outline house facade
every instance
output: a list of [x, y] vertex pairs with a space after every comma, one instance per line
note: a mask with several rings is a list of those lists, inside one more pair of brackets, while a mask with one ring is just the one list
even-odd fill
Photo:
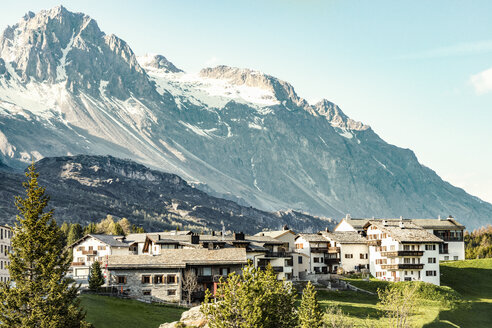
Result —
[[[130, 253], [128, 244], [121, 241], [122, 236], [103, 235], [93, 234], [88, 234], [71, 245], [73, 257], [71, 268], [72, 268], [72, 276], [74, 280], [83, 285], [87, 284], [90, 268], [95, 261], [102, 263], [109, 255], [127, 255]], [[108, 272], [103, 272], [106, 277]]]
[[369, 269], [369, 252], [366, 238], [362, 237], [359, 233], [352, 231], [343, 232], [339, 231], [340, 232], [322, 232], [322, 236], [329, 240], [331, 245], [333, 245], [340, 250], [336, 257], [338, 259], [338, 263], [334, 262], [332, 272], [341, 271], [337, 269], [340, 268], [342, 272], [358, 272]]
[[367, 236], [370, 262], [369, 266], [371, 274], [377, 279], [396, 282], [399, 281], [421, 281], [431, 283], [436, 285], [440, 285], [439, 260], [439, 246], [442, 242], [442, 240], [420, 227], [410, 222], [404, 222], [386, 221], [384, 220], [380, 222], [376, 221], [369, 221], [365, 226]]
[[296, 252], [307, 256], [309, 264], [308, 265], [308, 274], [315, 273], [313, 274], [328, 273], [335, 273], [339, 265], [340, 248], [320, 234], [299, 234], [296, 238], [295, 247], [296, 245]]
[[163, 250], [159, 255], [149, 256], [121, 255], [109, 255], [104, 263], [108, 271], [108, 286], [114, 287], [122, 294], [130, 297], [152, 301], [178, 302], [185, 298], [187, 291], [183, 289], [183, 280], [185, 275], [192, 270], [195, 275], [198, 286], [193, 292], [194, 298], [199, 299], [204, 296], [205, 289], [216, 290], [221, 277], [226, 278], [231, 272], [240, 272], [242, 266], [247, 264], [246, 250], [239, 248], [228, 248], [215, 250], [201, 249], [183, 249]]
[[0, 225], [0, 282], [6, 282], [10, 280], [9, 269], [8, 271], [8, 266], [10, 262], [8, 255], [11, 250], [11, 239], [13, 235], [13, 231], [10, 227], [6, 226]]
[[395, 218], [387, 219], [365, 218], [351, 218], [349, 214], [344, 218], [343, 218], [335, 228], [334, 231], [355, 231], [365, 235], [364, 227], [369, 221], [376, 222], [381, 222], [384, 220], [388, 222], [398, 222], [400, 221], [412, 223], [422, 228], [440, 238], [443, 242], [439, 247], [439, 261], [465, 260], [465, 253], [464, 234], [465, 226], [461, 224], [451, 216], [445, 219], [439, 217], [438, 219], [411, 219]]

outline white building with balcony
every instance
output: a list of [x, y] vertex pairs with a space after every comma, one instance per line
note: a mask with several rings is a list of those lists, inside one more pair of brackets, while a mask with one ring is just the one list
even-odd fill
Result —
[[340, 249], [338, 256], [338, 265], [345, 273], [352, 272], [360, 272], [369, 269], [369, 252], [366, 238], [354, 231], [339, 231], [337, 232], [321, 232], [326, 239], [330, 241], [330, 244]]
[[[130, 255], [129, 244], [125, 243], [121, 241], [122, 236], [103, 235], [93, 234], [88, 234], [71, 245], [69, 246], [72, 250], [73, 257], [72, 264], [72, 278], [83, 285], [87, 284], [90, 268], [95, 261], [102, 263], [110, 255]], [[105, 278], [107, 277], [107, 272], [106, 268], [102, 267]]]
[[335, 246], [335, 244], [331, 242], [320, 233], [316, 234], [299, 234], [296, 238], [296, 252], [307, 255], [309, 263], [308, 266], [308, 274], [336, 273], [339, 263], [340, 248]]
[[442, 242], [442, 240], [424, 229], [410, 222], [399, 221], [390, 221], [382, 220], [381, 222], [377, 221], [369, 221], [365, 226], [368, 241], [370, 265], [370, 271], [373, 276], [381, 280], [394, 281], [422, 281], [438, 285], [440, 284], [439, 261], [439, 246]]
[[5, 282], [9, 281], [10, 277], [9, 273], [8, 266], [10, 262], [8, 255], [11, 250], [11, 239], [13, 235], [13, 232], [11, 228], [7, 226], [0, 225], [0, 282]]

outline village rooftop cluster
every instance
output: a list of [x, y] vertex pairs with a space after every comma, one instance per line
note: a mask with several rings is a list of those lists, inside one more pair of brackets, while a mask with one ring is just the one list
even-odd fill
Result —
[[[124, 296], [152, 301], [181, 302], [185, 297], [183, 282], [186, 272], [193, 271], [197, 285], [193, 292], [193, 301], [203, 300], [206, 288], [214, 292], [221, 277], [225, 278], [232, 272], [240, 273], [242, 268], [250, 262], [256, 268], [263, 269], [270, 265], [277, 274], [279, 279], [294, 281], [307, 281], [329, 280], [332, 274], [369, 273], [377, 279], [391, 281], [420, 281], [440, 285], [439, 261], [463, 260], [465, 255], [463, 234], [465, 227], [451, 217], [444, 219], [398, 219], [352, 218], [348, 214], [331, 232], [327, 230], [316, 233], [300, 233], [293, 231], [286, 226], [280, 231], [263, 231], [256, 234], [213, 232], [209, 234], [197, 234], [191, 231], [180, 231], [131, 234], [123, 236], [88, 234], [70, 246], [73, 252], [72, 277], [86, 287], [91, 265], [96, 261], [100, 262], [105, 279], [105, 286], [112, 288]], [[1, 227], [0, 279], [9, 279], [6, 267], [11, 232], [8, 227]]]

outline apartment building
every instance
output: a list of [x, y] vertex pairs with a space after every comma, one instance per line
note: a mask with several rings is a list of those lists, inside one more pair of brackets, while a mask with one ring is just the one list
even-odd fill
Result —
[[443, 242], [440, 238], [411, 222], [399, 221], [383, 221], [368, 221], [364, 227], [367, 236], [369, 252], [370, 266], [369, 264], [371, 274], [378, 279], [390, 281], [422, 281], [438, 285], [440, 284], [439, 261], [439, 245]]
[[9, 273], [8, 266], [10, 262], [8, 255], [11, 250], [11, 239], [13, 235], [13, 232], [11, 228], [7, 226], [0, 225], [0, 282], [5, 282], [9, 281], [10, 277]]
[[199, 286], [192, 292], [192, 299], [197, 300], [203, 299], [206, 288], [215, 292], [222, 276], [223, 280], [232, 272], [240, 273], [241, 268], [247, 264], [246, 248], [205, 249], [170, 249], [162, 250], [159, 255], [149, 256], [121, 255], [110, 255], [103, 261], [108, 273], [108, 285], [116, 288], [122, 294], [130, 297], [155, 301], [179, 302], [186, 297], [182, 282], [185, 275], [188, 271], [193, 271]]
[[458, 260], [465, 260], [465, 255], [464, 234], [465, 226], [461, 224], [451, 216], [447, 218], [429, 219], [416, 219], [394, 218], [387, 219], [373, 218], [352, 218], [347, 213], [347, 216], [341, 220], [334, 230], [335, 231], [355, 231], [361, 234], [365, 234], [364, 226], [370, 221], [377, 222], [381, 222], [384, 220], [387, 222], [398, 222], [400, 221], [412, 223], [422, 228], [440, 238], [443, 242], [439, 247], [439, 261]]

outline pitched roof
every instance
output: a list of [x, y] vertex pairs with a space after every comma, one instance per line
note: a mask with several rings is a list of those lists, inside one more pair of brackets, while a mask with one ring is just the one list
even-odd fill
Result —
[[122, 268], [183, 268], [187, 265], [203, 265], [242, 264], [247, 264], [246, 252], [245, 249], [237, 248], [227, 248], [225, 249], [210, 250], [206, 249], [184, 249], [162, 250], [160, 255], [151, 256], [135, 255], [110, 255], [106, 261], [109, 269]]
[[373, 225], [382, 231], [387, 233], [394, 239], [402, 243], [416, 243], [427, 242], [438, 243], [443, 241], [433, 234], [427, 231], [423, 228], [411, 222], [404, 222], [404, 228], [400, 228], [400, 221], [386, 221], [386, 225], [379, 221], [369, 221], [367, 226]]
[[[406, 222], [411, 222], [425, 229], [465, 229], [465, 226], [456, 221], [454, 218], [440, 219], [416, 219], [404, 218], [403, 221]], [[388, 222], [394, 221], [398, 222], [402, 220], [401, 218], [385, 218], [387, 219], [379, 218], [344, 218], [343, 220], [352, 226], [356, 230], [361, 231], [364, 227], [370, 220], [375, 222], [385, 220]]]
[[365, 244], [367, 243], [367, 239], [363, 237], [357, 232], [353, 231], [347, 232], [343, 231], [329, 232], [324, 232], [323, 230], [322, 235], [336, 242], [343, 244]]
[[310, 242], [328, 242], [328, 240], [320, 234], [316, 234], [300, 233], [296, 239], [299, 237], [301, 237], [307, 241]]
[[267, 231], [263, 231], [256, 234], [254, 235], [257, 236], [266, 236], [274, 238], [278, 238], [288, 233], [293, 233], [291, 234], [296, 235], [292, 230], [288, 229], [288, 230]]
[[114, 238], [122, 238], [122, 236], [111, 235], [97, 234], [88, 234], [68, 246], [72, 247], [78, 244], [84, 240], [90, 237], [97, 239], [102, 242], [111, 247], [129, 247], [129, 244], [116, 239]]

